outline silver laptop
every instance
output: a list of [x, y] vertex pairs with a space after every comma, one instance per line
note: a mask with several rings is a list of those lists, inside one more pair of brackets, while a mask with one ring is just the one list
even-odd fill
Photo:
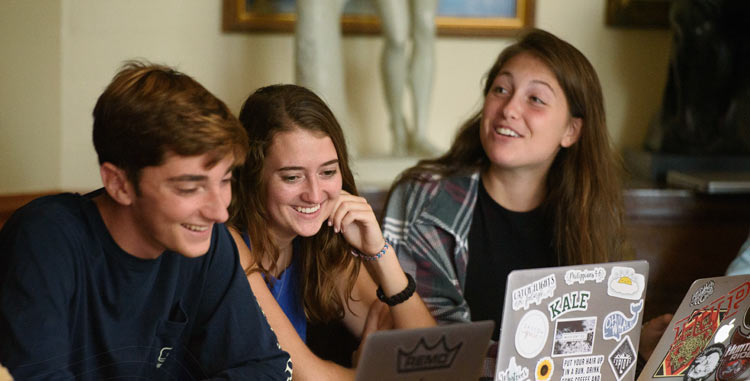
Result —
[[738, 275], [699, 279], [692, 284], [675, 313], [672, 320], [637, 380], [661, 380], [670, 379], [693, 380], [750, 380], [750, 275]]
[[359, 360], [356, 373], [356, 381], [425, 380], [443, 380], [447, 381], [464, 380], [478, 380], [494, 325], [493, 321], [479, 321], [481, 322], [460, 323], [427, 328], [378, 331], [370, 334], [367, 338]]
[[597, 380], [618, 381], [635, 379], [635, 369], [648, 275], [648, 262], [641, 260], [513, 271], [508, 277], [495, 376], [495, 381], [520, 380], [532, 380], [593, 381]]

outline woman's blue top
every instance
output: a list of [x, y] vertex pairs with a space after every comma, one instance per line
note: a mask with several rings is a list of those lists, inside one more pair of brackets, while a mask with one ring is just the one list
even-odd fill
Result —
[[[289, 266], [281, 273], [278, 279], [272, 276], [270, 284], [267, 282], [270, 291], [283, 311], [294, 327], [301, 339], [306, 343], [306, 333], [307, 323], [301, 298], [299, 294], [299, 280], [298, 245], [296, 239], [293, 244], [293, 256]], [[252, 248], [246, 231], [242, 236], [248, 248]]]

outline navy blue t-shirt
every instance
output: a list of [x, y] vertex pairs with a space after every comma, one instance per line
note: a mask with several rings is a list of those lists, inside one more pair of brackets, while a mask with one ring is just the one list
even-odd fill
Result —
[[291, 375], [291, 363], [287, 354], [281, 350], [251, 291], [240, 265], [234, 242], [223, 224], [214, 225], [209, 253], [197, 258], [188, 258], [168, 250], [156, 259], [148, 260], [137, 258], [123, 251], [110, 235], [92, 199], [101, 191], [88, 195], [64, 194], [37, 199], [14, 214], [0, 232], [0, 363], [7, 367], [15, 378], [96, 379], [131, 377], [143, 379], [200, 379], [216, 377], [235, 379], [285, 379]]

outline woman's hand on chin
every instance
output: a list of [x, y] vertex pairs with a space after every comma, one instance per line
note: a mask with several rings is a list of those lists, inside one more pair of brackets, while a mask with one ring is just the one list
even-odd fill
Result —
[[385, 244], [379, 224], [371, 207], [365, 198], [352, 195], [346, 191], [342, 190], [332, 210], [331, 215], [328, 220], [328, 225], [334, 228], [334, 231], [339, 232], [344, 236], [348, 243], [365, 255], [374, 256], [380, 252]]

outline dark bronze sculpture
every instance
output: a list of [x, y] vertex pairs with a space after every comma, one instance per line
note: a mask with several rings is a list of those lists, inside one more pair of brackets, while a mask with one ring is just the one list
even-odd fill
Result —
[[659, 114], [652, 124], [646, 148], [653, 152], [696, 155], [741, 155], [750, 154], [750, 0], [675, 0], [670, 11], [670, 22], [674, 37], [668, 77]]

